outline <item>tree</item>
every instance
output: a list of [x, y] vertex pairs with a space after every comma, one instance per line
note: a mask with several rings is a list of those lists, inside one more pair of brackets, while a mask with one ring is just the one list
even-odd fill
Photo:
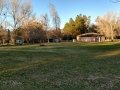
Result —
[[7, 16], [7, 11], [5, 10], [6, 4], [6, 0], [0, 0], [0, 26], [3, 26], [3, 24]]
[[70, 28], [70, 24], [68, 22], [64, 25], [63, 32], [63, 37], [68, 40], [70, 39], [71, 36], [72, 38], [72, 34]]
[[0, 14], [2, 12], [5, 6], [5, 0], [0, 0]]
[[[32, 8], [31, 3], [29, 0], [25, 2], [22, 2], [22, 0], [11, 0], [7, 1], [9, 2], [7, 6], [7, 9], [9, 13], [9, 15], [11, 18], [12, 24], [10, 21], [9, 23], [12, 28], [13, 28], [14, 32], [21, 26], [24, 21], [24, 20], [29, 18], [32, 12]], [[16, 38], [16, 32], [15, 34], [15, 40]]]
[[8, 45], [11, 39], [11, 37], [10, 30], [8, 28], [7, 37], [7, 41]]
[[49, 31], [50, 29], [49, 20], [50, 22], [48, 15], [46, 14], [43, 15], [43, 13], [40, 18], [42, 19], [40, 21], [42, 25], [44, 30], [45, 30], [46, 34], [46, 38], [47, 38], [49, 44], [50, 35]]
[[50, 3], [49, 2], [49, 6], [52, 19], [54, 28], [57, 30], [60, 28], [60, 22], [61, 24], [60, 18], [56, 10], [54, 5]]
[[80, 32], [76, 29], [76, 25], [75, 22], [71, 17], [69, 21], [69, 25], [70, 29], [69, 27], [72, 38], [76, 38], [76, 35], [80, 34], [78, 33]]
[[120, 21], [119, 17], [120, 19], [120, 15], [117, 15], [117, 13], [111, 13], [110, 12], [106, 13], [103, 17], [97, 17], [96, 21], [97, 23], [97, 28], [98, 26], [97, 31], [102, 34], [103, 34], [109, 39], [113, 40], [116, 34], [115, 31], [118, 29], [116, 28], [120, 28], [119, 24], [120, 26]]
[[6, 39], [6, 32], [2, 26], [0, 28], [0, 46], [2, 41], [3, 45]]
[[61, 36], [62, 38], [61, 31], [60, 29], [56, 30], [51, 30], [50, 33], [52, 36], [49, 37], [54, 38], [58, 37], [56, 38], [58, 39], [59, 38], [60, 40]]
[[79, 34], [81, 34], [86, 33], [91, 31], [89, 31], [90, 25], [90, 16], [86, 17], [88, 16], [84, 15], [80, 14], [81, 15], [77, 15], [75, 21], [71, 18], [70, 17], [69, 23], [66, 23], [63, 29], [64, 36], [65, 34], [67, 37], [72, 36], [72, 38], [77, 38], [75, 37]]
[[89, 28], [89, 29], [88, 33], [92, 32], [97, 33], [97, 29], [96, 31], [97, 27], [97, 25], [93, 24], [91, 24]]
[[80, 14], [81, 15], [77, 15], [75, 20], [75, 24], [76, 28], [79, 32], [80, 34], [87, 33], [89, 28], [90, 20], [90, 16], [86, 17], [88, 16], [84, 15]]
[[88, 17], [85, 15], [83, 16], [84, 20], [85, 28], [86, 28], [85, 32], [90, 32], [90, 31], [89, 28], [90, 30], [90, 25], [91, 19], [90, 21], [91, 16], [88, 16]]
[[22, 40], [27, 42], [27, 44], [30, 42], [34, 43], [35, 42], [40, 42], [40, 40], [45, 40], [45, 30], [44, 32], [42, 24], [34, 20], [35, 21], [29, 20], [28, 20], [23, 24], [25, 25], [22, 25], [21, 29], [20, 29], [22, 33], [21, 36], [22, 34]]
[[79, 34], [79, 30], [75, 28], [77, 27], [77, 25], [73, 19], [71, 18], [70, 17], [69, 23], [66, 23], [63, 29], [64, 33], [64, 36], [65, 34], [68, 39], [71, 38], [69, 37], [75, 38], [77, 37], [75, 36]]

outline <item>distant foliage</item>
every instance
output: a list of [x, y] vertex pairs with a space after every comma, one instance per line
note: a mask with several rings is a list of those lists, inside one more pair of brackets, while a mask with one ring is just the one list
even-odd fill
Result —
[[75, 20], [74, 21], [71, 17], [69, 21], [69, 22], [66, 23], [63, 29], [63, 32], [64, 36], [68, 37], [69, 39], [69, 37], [76, 38], [76, 35], [85, 33], [89, 32], [90, 22], [90, 16], [86, 17], [88, 16], [84, 15], [80, 14], [81, 15], [77, 15]]
[[5, 41], [7, 40], [6, 36], [7, 38], [7, 34], [6, 29], [5, 31], [3, 27], [0, 27], [0, 45], [5, 43]]
[[97, 31], [101, 34], [105, 35], [107, 39], [109, 39], [113, 40], [115, 37], [120, 35], [120, 15], [119, 15], [116, 13], [111, 13], [110, 12], [106, 13], [103, 17], [97, 17], [96, 21], [97, 25]]

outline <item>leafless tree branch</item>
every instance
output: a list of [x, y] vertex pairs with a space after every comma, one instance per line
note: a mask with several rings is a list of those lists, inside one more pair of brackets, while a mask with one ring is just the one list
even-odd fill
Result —
[[117, 3], [120, 2], [120, 0], [108, 0], [113, 3]]

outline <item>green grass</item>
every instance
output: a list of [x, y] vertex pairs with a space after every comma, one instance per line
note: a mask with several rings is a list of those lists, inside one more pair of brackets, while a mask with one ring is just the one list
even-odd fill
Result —
[[33, 45], [15, 46], [4, 46], [0, 47], [0, 90], [120, 90], [120, 42], [114, 42], [92, 43], [77, 43], [69, 42], [61, 43], [63, 42], [59, 43], [45, 43], [45, 46], [40, 46], [37, 44]]

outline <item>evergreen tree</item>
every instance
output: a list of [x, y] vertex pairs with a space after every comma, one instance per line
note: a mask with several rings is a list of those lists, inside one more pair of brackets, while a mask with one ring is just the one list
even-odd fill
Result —
[[88, 17], [85, 15], [79, 14], [81, 15], [77, 15], [75, 20], [75, 24], [76, 28], [79, 32], [79, 34], [83, 34], [88, 32], [89, 28], [90, 20], [90, 16]]
[[63, 29], [64, 34], [69, 35], [73, 36], [72, 37], [72, 38], [76, 38], [77, 35], [82, 34], [89, 32], [90, 32], [89, 27], [90, 29], [90, 16], [86, 17], [88, 16], [84, 15], [80, 14], [81, 15], [77, 15], [75, 21], [71, 18], [70, 17], [69, 23], [66, 23]]

